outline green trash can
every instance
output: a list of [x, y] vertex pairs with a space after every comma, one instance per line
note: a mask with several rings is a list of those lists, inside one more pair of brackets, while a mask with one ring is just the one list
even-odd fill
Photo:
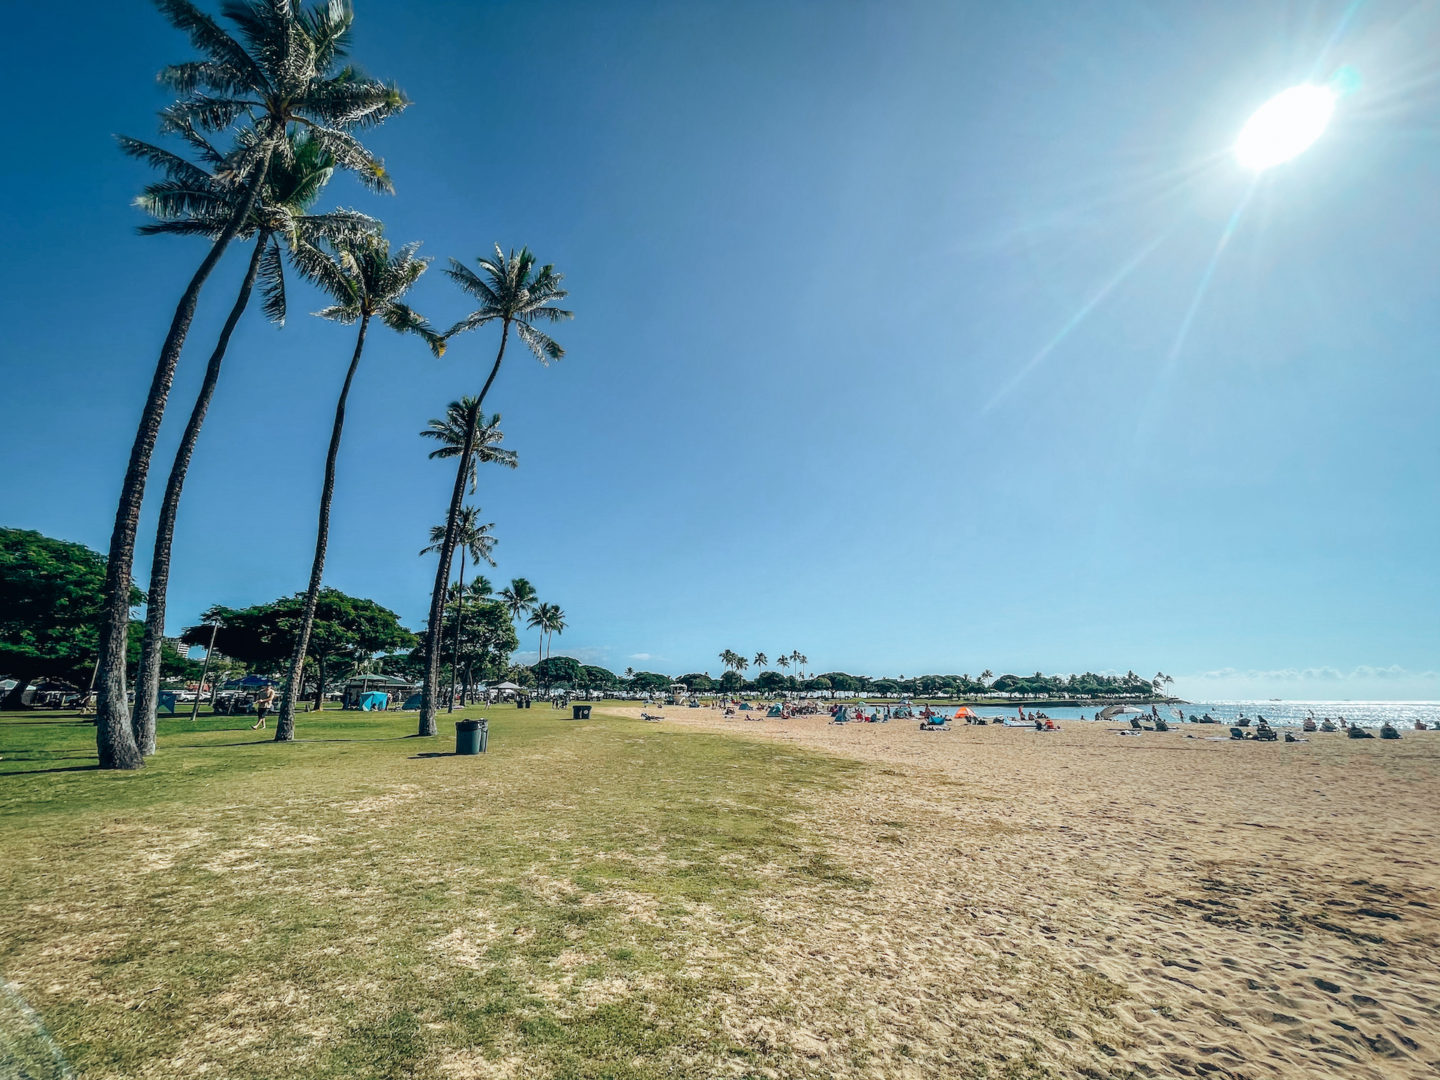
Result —
[[590, 720], [591, 710], [591, 705], [577, 705], [572, 705], [572, 719], [579, 720]]
[[456, 755], [473, 755], [486, 752], [488, 741], [488, 721], [482, 718], [480, 719], [461, 720], [456, 722]]

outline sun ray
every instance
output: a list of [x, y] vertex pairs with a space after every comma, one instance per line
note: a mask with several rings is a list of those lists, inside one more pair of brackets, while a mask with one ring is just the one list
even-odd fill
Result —
[[1103, 284], [1065, 323], [1057, 333], [1019, 369], [991, 398], [981, 410], [982, 415], [993, 410], [999, 402], [1009, 394], [1038, 366], [1065, 341], [1105, 299], [1112, 292], [1138, 268], [1150, 254], [1154, 252], [1166, 238], [1171, 230], [1167, 230], [1144, 247]]

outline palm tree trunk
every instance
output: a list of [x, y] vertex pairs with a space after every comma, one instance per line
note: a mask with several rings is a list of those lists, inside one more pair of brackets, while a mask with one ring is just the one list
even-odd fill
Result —
[[457, 597], [457, 619], [454, 642], [449, 700], [446, 712], [453, 712], [456, 686], [459, 676], [459, 654], [461, 630], [461, 625], [463, 621], [464, 577], [466, 557], [466, 548], [462, 545], [460, 549], [459, 586]]
[[96, 711], [97, 750], [100, 768], [133, 770], [143, 767], [143, 756], [135, 739], [126, 698], [128, 629], [136, 533], [151, 458], [174, 377], [175, 368], [191, 324], [202, 287], [240, 227], [252, 211], [268, 170], [272, 150], [266, 150], [257, 166], [244, 199], [195, 272], [179, 302], [160, 353], [128, 461], [107, 556], [103, 619], [100, 629]]
[[446, 533], [442, 546], [427, 624], [426, 649], [426, 666], [418, 728], [418, 735], [431, 736], [437, 734], [435, 697], [438, 690], [444, 593], [448, 582], [449, 567], [454, 554], [458, 519], [464, 495], [465, 482], [474, 445], [475, 429], [483, 412], [484, 400], [500, 369], [508, 337], [509, 325], [508, 319], [502, 327], [502, 339], [493, 366], [476, 403], [474, 415], [468, 419], [466, 438], [457, 466], [457, 472], [447, 516]]
[[361, 319], [353, 354], [338, 401], [327, 456], [319, 511], [315, 554], [293, 653], [285, 681], [276, 727], [275, 741], [294, 741], [294, 711], [301, 684], [302, 670], [317, 607], [328, 541], [330, 511], [334, 487], [336, 464], [344, 423], [347, 399], [363, 350], [370, 315], [366, 313]]
[[170, 472], [158, 521], [147, 594], [146, 624], [142, 641], [140, 667], [137, 678], [133, 728], [136, 741], [145, 756], [154, 755], [158, 691], [173, 533], [183, 486], [190, 461], [214, 391], [231, 336], [248, 303], [269, 236], [266, 231], [261, 230], [240, 289], [208, 362], [204, 377]]

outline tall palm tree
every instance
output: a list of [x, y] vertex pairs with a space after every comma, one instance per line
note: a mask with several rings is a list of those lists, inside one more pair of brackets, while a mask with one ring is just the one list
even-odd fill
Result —
[[[177, 513], [188, 467], [217, 382], [233, 331], [248, 305], [257, 279], [264, 295], [264, 313], [274, 322], [283, 324], [287, 312], [282, 239], [287, 247], [346, 239], [376, 225], [371, 217], [344, 210], [315, 215], [308, 212], [334, 171], [334, 157], [309, 135], [290, 135], [286, 154], [273, 160], [259, 197], [236, 237], [256, 240], [245, 276], [210, 357], [170, 471], [157, 524], [147, 592], [146, 616], [132, 725], [139, 748], [147, 756], [155, 752], [155, 726], [172, 544]], [[169, 170], [188, 176], [183, 194], [168, 182], [150, 184], [136, 202], [159, 221], [140, 227], [143, 235], [219, 235], [230, 218], [238, 190], [214, 173], [224, 166], [225, 158], [198, 137], [194, 142], [210, 172], [179, 160]], [[126, 152], [154, 160], [169, 154], [162, 149], [122, 138]], [[242, 135], [242, 142], [255, 137], [251, 129]]]
[[804, 677], [804, 670], [808, 663], [808, 657], [802, 654], [797, 654], [796, 661], [800, 668], [800, 675], [803, 680]]
[[763, 652], [757, 652], [754, 658], [754, 663], [758, 669], [763, 671], [768, 665], [768, 656]]
[[550, 642], [556, 634], [563, 634], [564, 629], [568, 627], [564, 611], [557, 605], [551, 605], [549, 624], [546, 628], [547, 638], [547, 659], [550, 654]]
[[526, 578], [514, 578], [507, 587], [501, 590], [498, 595], [499, 600], [506, 608], [513, 620], [519, 622], [520, 616], [530, 613], [538, 602], [538, 596], [532, 584]]
[[[494, 567], [493, 550], [497, 541], [490, 531], [495, 523], [479, 523], [478, 518], [480, 511], [478, 507], [463, 506], [457, 528], [457, 548], [460, 556], [459, 563], [458, 588], [455, 593], [457, 612], [452, 663], [450, 698], [447, 710], [453, 712], [456, 681], [458, 677], [460, 640], [464, 615], [465, 585], [465, 564], [467, 552], [478, 564], [481, 560]], [[444, 525], [436, 525], [430, 529], [430, 545], [420, 551], [423, 556], [441, 549], [446, 531]]]
[[[230, 32], [188, 0], [155, 0], [165, 18], [188, 37], [201, 59], [163, 68], [159, 80], [181, 96], [162, 112], [162, 131], [188, 138], [199, 130], [222, 131], [244, 118], [258, 136], [226, 163], [228, 178], [238, 191], [232, 212], [182, 292], [161, 348], [130, 451], [109, 544], [96, 675], [96, 738], [101, 768], [134, 769], [142, 767], [144, 756], [134, 734], [126, 698], [126, 657], [135, 539], [150, 463], [179, 358], [204, 284], [252, 211], [274, 158], [288, 158], [286, 135], [292, 123], [303, 127], [344, 167], [373, 189], [389, 191], [392, 185], [382, 163], [365, 149], [353, 132], [382, 122], [409, 104], [402, 91], [338, 63], [346, 51], [354, 13], [347, 2], [333, 2], [308, 10], [288, 0], [228, 0], [223, 12], [235, 31]], [[183, 187], [184, 176], [171, 178]]]
[[473, 435], [486, 395], [499, 372], [511, 328], [543, 365], [563, 357], [564, 349], [535, 325], [541, 322], [556, 322], [572, 317], [572, 313], [555, 306], [569, 294], [561, 287], [562, 276], [550, 265], [539, 266], [527, 248], [507, 255], [496, 245], [494, 259], [478, 258], [479, 275], [454, 258], [446, 273], [466, 292], [480, 300], [482, 305], [448, 330], [445, 338], [498, 322], [501, 327], [500, 343], [492, 368], [465, 424], [467, 439], [461, 451], [447, 516], [447, 533], [432, 594], [426, 646], [426, 665], [419, 722], [419, 735], [432, 735], [436, 733], [434, 700], [439, 670], [438, 632], [443, 613], [444, 570], [455, 544], [454, 529], [469, 470]]
[[785, 654], [781, 654], [776, 661], [777, 665], [784, 669], [788, 670], [791, 664], [789, 656]]
[[392, 254], [388, 241], [378, 234], [370, 234], [359, 240], [334, 245], [334, 259], [304, 244], [295, 253], [311, 278], [337, 302], [317, 315], [344, 324], [359, 324], [351, 360], [337, 402], [326, 461], [318, 517], [317, 537], [310, 578], [281, 699], [276, 728], [275, 741], [291, 741], [294, 737], [294, 709], [323, 575], [336, 464], [349, 392], [363, 351], [371, 318], [378, 318], [397, 333], [415, 333], [428, 341], [435, 352], [443, 352], [443, 341], [402, 298], [426, 270], [429, 260], [417, 256], [418, 244], [408, 244]]
[[526, 624], [529, 628], [537, 629], [539, 638], [537, 646], [537, 664], [545, 659], [544, 645], [546, 636], [553, 622], [555, 606], [545, 602], [539, 602], [533, 606]]

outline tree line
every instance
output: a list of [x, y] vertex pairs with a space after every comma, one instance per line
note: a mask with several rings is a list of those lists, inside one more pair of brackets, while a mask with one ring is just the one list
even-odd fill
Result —
[[[452, 402], [443, 421], [446, 446], [430, 456], [455, 458], [455, 477], [443, 522], [427, 550], [439, 555], [425, 632], [419, 735], [435, 735], [450, 581], [457, 551], [478, 552], [464, 498], [480, 461], [495, 461], [499, 416], [482, 412], [513, 337], [544, 365], [563, 357], [564, 350], [541, 326], [569, 318], [561, 274], [523, 248], [482, 256], [471, 266], [452, 258], [444, 272], [477, 306], [442, 332], [408, 304], [407, 296], [431, 264], [415, 241], [393, 248], [378, 219], [354, 210], [313, 211], [336, 169], [347, 171], [373, 194], [394, 194], [386, 164], [363, 144], [364, 132], [401, 114], [411, 102], [396, 84], [369, 76], [348, 58], [355, 13], [345, 0], [304, 7], [286, 0], [233, 0], [216, 19], [188, 0], [154, 0], [163, 16], [188, 38], [196, 56], [161, 70], [160, 80], [176, 97], [160, 114], [161, 144], [122, 136], [121, 151], [154, 167], [159, 178], [147, 185], [137, 203], [154, 219], [141, 233], [198, 237], [207, 247], [178, 300], [156, 362], [121, 486], [105, 567], [103, 609], [96, 640], [97, 749], [102, 768], [137, 769], [155, 748], [155, 714], [164, 645], [165, 605], [175, 525], [186, 475], [235, 328], [259, 289], [263, 315], [282, 324], [288, 311], [287, 271], [321, 290], [331, 303], [317, 315], [354, 330], [322, 474], [309, 578], [295, 613], [276, 729], [277, 741], [294, 739], [296, 704], [321, 606], [337, 465], [349, 396], [370, 332], [377, 325], [417, 339], [439, 357], [459, 335], [498, 328], [498, 344], [479, 395]], [[251, 244], [245, 274], [213, 348], [167, 478], [152, 555], [133, 715], [126, 701], [136, 536], [153, 453], [177, 368], [202, 291], [221, 258], [236, 241]], [[550, 606], [541, 614], [527, 607], [545, 643], [564, 628], [563, 613]], [[463, 636], [457, 625], [449, 667], [455, 668]]]

